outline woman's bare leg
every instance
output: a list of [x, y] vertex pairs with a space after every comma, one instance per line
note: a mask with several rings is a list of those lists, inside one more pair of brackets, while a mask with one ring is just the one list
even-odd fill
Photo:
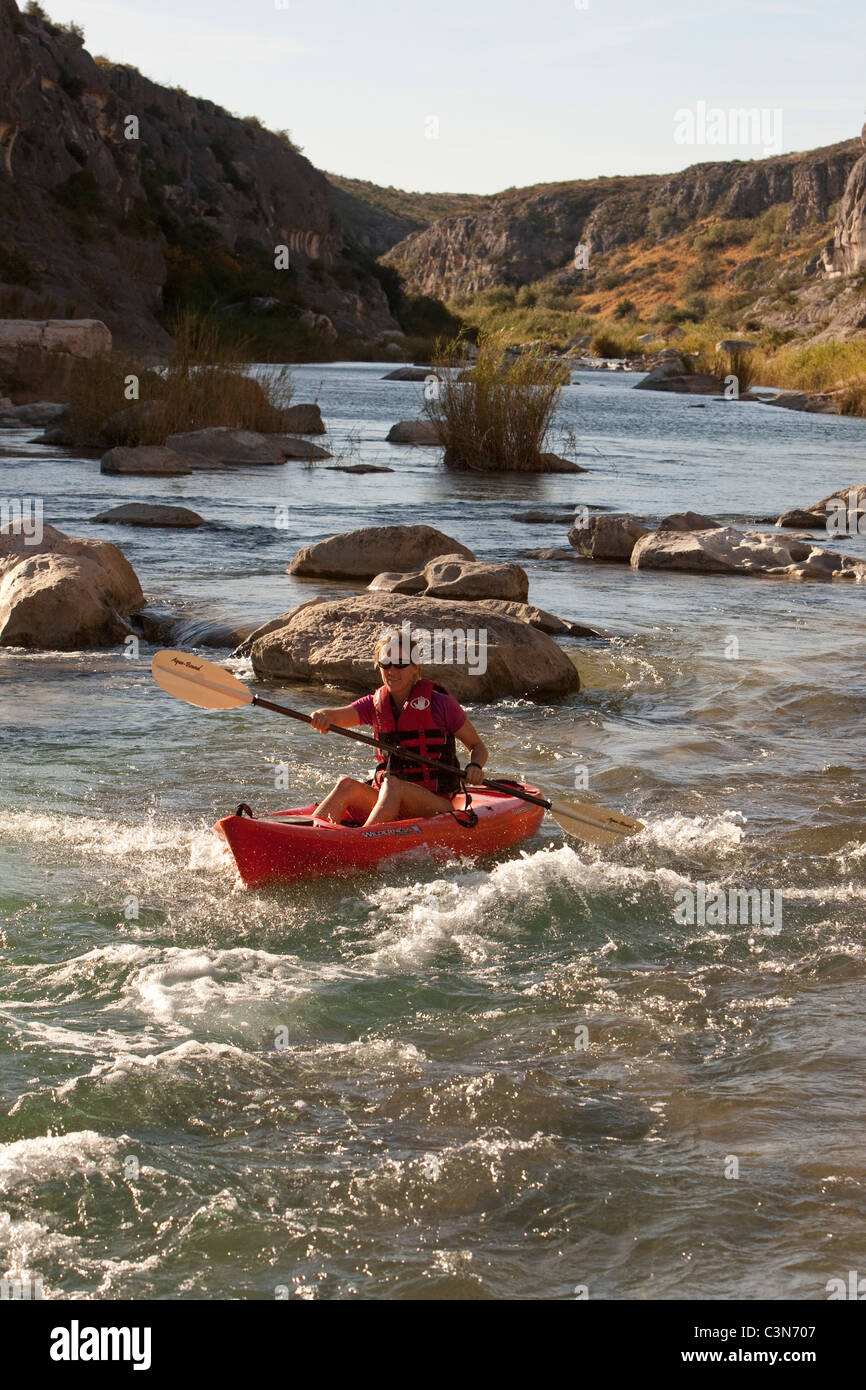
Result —
[[377, 789], [350, 777], [343, 777], [318, 806], [314, 814], [319, 817], [329, 819], [338, 825], [350, 805], [356, 808], [365, 816], [377, 803]]
[[417, 784], [406, 782], [393, 776], [385, 776], [382, 780], [378, 796], [365, 822], [367, 826], [389, 821], [414, 817], [427, 818], [452, 810], [451, 800]]

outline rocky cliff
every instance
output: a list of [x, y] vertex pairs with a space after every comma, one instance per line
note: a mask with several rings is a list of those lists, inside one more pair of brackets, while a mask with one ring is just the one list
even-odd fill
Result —
[[[132, 68], [91, 58], [79, 32], [19, 11], [13, 0], [0, 0], [0, 314], [39, 317], [93, 316], [105, 320], [117, 340], [138, 347], [165, 348], [164, 310], [192, 301], [204, 305], [256, 293], [276, 298], [287, 315], [308, 309], [329, 316], [339, 333], [369, 339], [397, 329], [379, 279], [349, 246], [326, 179], [282, 136], [266, 131], [256, 121], [238, 119], [211, 102], [156, 85]], [[288, 268], [274, 269], [275, 247], [288, 247]]]
[[[644, 319], [663, 308], [669, 310], [703, 290], [712, 298], [739, 298], [766, 327], [808, 334], [854, 331], [866, 325], [866, 303], [856, 286], [830, 289], [821, 259], [824, 254], [831, 275], [849, 275], [866, 263], [866, 166], [859, 140], [817, 150], [753, 161], [699, 164], [672, 175], [590, 180], [509, 191], [486, 199], [472, 211], [446, 217], [409, 234], [381, 257], [384, 263], [400, 271], [410, 291], [455, 300], [460, 308], [485, 291], [534, 287], [539, 301], [554, 309], [557, 294], [587, 295], [588, 303], [570, 305], [603, 317], [616, 311], [627, 285], [627, 300]], [[588, 263], [584, 271], [575, 267], [575, 247], [584, 245]]]

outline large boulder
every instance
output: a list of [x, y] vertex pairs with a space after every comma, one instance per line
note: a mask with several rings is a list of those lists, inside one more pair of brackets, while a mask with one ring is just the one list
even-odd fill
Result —
[[386, 437], [386, 441], [395, 444], [401, 444], [431, 446], [439, 445], [441, 441], [438, 429], [432, 421], [402, 421], [393, 425]]
[[[248, 647], [257, 677], [280, 681], [307, 681], [354, 690], [372, 690], [379, 682], [373, 659], [374, 644], [387, 630], [403, 631], [404, 622], [410, 624], [412, 633], [425, 632], [434, 653], [445, 659], [424, 664], [424, 674], [442, 684], [460, 700], [488, 702], [509, 696], [545, 700], [573, 694], [581, 687], [577, 670], [567, 654], [547, 635], [525, 622], [490, 613], [485, 606], [434, 599], [363, 595], [341, 600], [314, 601], [292, 612], [281, 625], [262, 635], [253, 634]], [[465, 661], [447, 660], [449, 651], [457, 655], [462, 640], [470, 657]]]
[[109, 450], [103, 455], [100, 465], [101, 473], [116, 475], [163, 476], [179, 476], [191, 473], [192, 469], [187, 459], [175, 450], [161, 446], [147, 446], [127, 447], [119, 446]]
[[83, 360], [111, 352], [112, 340], [108, 327], [99, 320], [87, 319], [52, 320], [2, 319], [0, 323], [0, 379], [13, 397], [33, 401], [45, 400], [48, 394], [66, 397], [76, 364]]
[[628, 562], [634, 546], [639, 539], [649, 533], [649, 528], [636, 518], [626, 514], [606, 514], [588, 517], [585, 525], [574, 525], [568, 532], [569, 541], [576, 551], [585, 558], [593, 560]]
[[727, 525], [700, 531], [656, 531], [638, 541], [631, 555], [632, 568], [734, 575], [765, 575], [797, 580], [805, 579], [866, 581], [866, 561], [852, 559], [794, 538], [754, 531], [742, 532]]
[[104, 511], [92, 518], [93, 523], [128, 525], [147, 527], [164, 527], [195, 528], [205, 524], [204, 519], [197, 513], [184, 507], [158, 504], [129, 503]]
[[381, 380], [408, 382], [423, 382], [431, 375], [436, 375], [432, 368], [416, 366], [403, 366], [385, 375]]
[[283, 423], [286, 433], [303, 434], [326, 434], [326, 428], [322, 419], [320, 407], [314, 403], [302, 403], [286, 408], [283, 413]]
[[286, 457], [283, 446], [273, 437], [246, 430], [217, 426], [170, 435], [165, 441], [166, 447], [183, 457], [192, 469], [221, 469], [231, 465], [249, 466], [283, 464]]
[[717, 352], [721, 352], [730, 355], [738, 355], [755, 350], [758, 344], [753, 341], [742, 339], [736, 339], [732, 338], [717, 341], [715, 347]]
[[420, 568], [408, 573], [383, 573], [376, 576], [368, 586], [370, 590], [407, 594], [422, 594], [432, 597], [460, 600], [485, 599], [501, 599], [524, 603], [528, 596], [529, 581], [525, 571], [519, 565], [466, 560], [459, 555], [441, 555]]
[[468, 548], [436, 529], [426, 525], [394, 525], [364, 528], [332, 536], [298, 551], [286, 572], [303, 577], [370, 580], [383, 571], [383, 567], [403, 573], [415, 569], [440, 555], [456, 556], [473, 561], [475, 556]]
[[32, 545], [8, 525], [0, 529], [0, 644], [47, 650], [73, 650], [114, 645], [132, 630], [125, 619], [143, 605], [142, 591], [135, 573], [118, 548], [103, 541], [72, 538], [50, 526], [44, 526], [41, 539]]

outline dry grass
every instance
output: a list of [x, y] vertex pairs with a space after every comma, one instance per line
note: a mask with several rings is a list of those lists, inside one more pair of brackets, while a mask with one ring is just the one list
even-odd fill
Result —
[[538, 349], [523, 353], [513, 362], [505, 355], [501, 334], [479, 337], [477, 361], [470, 372], [461, 372], [464, 362], [462, 345], [456, 340], [437, 348], [432, 364], [443, 369], [436, 396], [425, 401], [425, 412], [436, 427], [445, 446], [446, 463], [483, 471], [539, 471], [542, 450], [561, 392], [561, 364], [546, 360]]
[[265, 433], [282, 431], [285, 411], [292, 399], [292, 379], [288, 368], [257, 380], [247, 374], [244, 342], [239, 337], [227, 339], [220, 325], [194, 313], [186, 313], [175, 326], [174, 351], [165, 369], [142, 368], [132, 357], [116, 354], [84, 361], [76, 368], [70, 387], [71, 422], [75, 441], [100, 445], [162, 444], [169, 434], [213, 426], [226, 426]]

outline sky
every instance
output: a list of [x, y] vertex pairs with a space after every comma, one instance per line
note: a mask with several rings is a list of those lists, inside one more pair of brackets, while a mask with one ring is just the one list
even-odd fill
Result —
[[[287, 128], [317, 168], [410, 190], [490, 193], [514, 186], [615, 174], [670, 172], [707, 160], [763, 158], [764, 154], [814, 148], [857, 136], [866, 118], [866, 8], [862, 0], [825, 0], [820, 4], [762, 0], [406, 0], [148, 0], [143, 4], [83, 0], [42, 0], [52, 20], [82, 24], [89, 52], [132, 64], [154, 80], [210, 99], [239, 115], [256, 115], [271, 129]], [[755, 109], [761, 118], [743, 126], [733, 112]]]

